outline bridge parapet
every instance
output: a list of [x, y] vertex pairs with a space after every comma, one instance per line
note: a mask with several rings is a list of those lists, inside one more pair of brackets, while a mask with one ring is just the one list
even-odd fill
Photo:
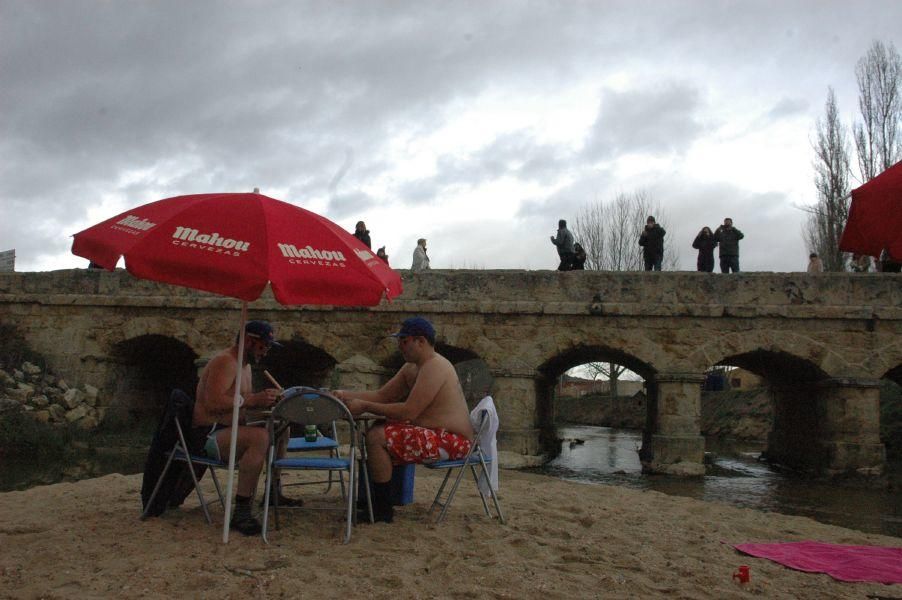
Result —
[[[800, 273], [745, 273], [726, 275], [689, 272], [646, 273], [642, 272], [477, 270], [436, 270], [423, 273], [402, 272], [405, 292], [393, 302], [369, 309], [306, 306], [304, 310], [418, 312], [430, 313], [561, 314], [594, 314], [601, 316], [682, 316], [755, 318], [764, 317], [853, 319], [870, 318], [902, 320], [902, 280], [896, 274]], [[39, 302], [101, 306], [125, 305], [200, 308], [232, 307], [236, 301], [200, 291], [134, 278], [122, 269], [112, 272], [79, 269], [49, 272], [0, 274], [0, 302]], [[269, 310], [297, 310], [277, 304], [268, 289], [254, 307]]]

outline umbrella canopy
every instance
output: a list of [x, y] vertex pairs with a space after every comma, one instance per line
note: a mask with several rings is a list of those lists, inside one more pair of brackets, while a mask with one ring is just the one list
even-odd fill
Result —
[[285, 304], [376, 305], [384, 297], [393, 298], [402, 292], [400, 277], [356, 238], [326, 218], [304, 209], [257, 193], [223, 193], [179, 196], [136, 207], [74, 235], [72, 252], [110, 270], [114, 269], [120, 257], [124, 256], [127, 270], [137, 277], [208, 291], [249, 301], [257, 299], [269, 282], [277, 301]]
[[888, 249], [891, 256], [897, 260], [902, 259], [902, 162], [899, 162], [862, 186], [852, 191], [852, 201], [847, 222], [840, 240], [840, 250], [878, 257], [884, 249]]
[[162, 200], [129, 210], [75, 235], [71, 252], [110, 270], [114, 269], [120, 257], [124, 256], [127, 270], [137, 277], [213, 292], [243, 300], [238, 343], [238, 366], [234, 390], [223, 542], [228, 542], [237, 441], [247, 302], [257, 299], [269, 282], [277, 300], [283, 304], [375, 305], [384, 297], [390, 299], [402, 292], [401, 278], [355, 237], [324, 217], [290, 204], [256, 193], [223, 193], [180, 196]]

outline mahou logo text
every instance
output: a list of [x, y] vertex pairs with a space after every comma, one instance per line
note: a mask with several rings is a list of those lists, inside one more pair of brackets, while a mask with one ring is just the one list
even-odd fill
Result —
[[202, 233], [193, 228], [177, 226], [172, 236], [173, 245], [198, 249], [216, 253], [237, 256], [249, 250], [250, 242], [221, 237], [219, 233]]

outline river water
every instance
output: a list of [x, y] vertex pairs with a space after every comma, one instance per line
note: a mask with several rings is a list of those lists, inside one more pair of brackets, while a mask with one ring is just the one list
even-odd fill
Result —
[[569, 426], [557, 428], [557, 437], [563, 440], [560, 455], [545, 466], [534, 470], [558, 478], [596, 484], [620, 485], [766, 511], [810, 517], [818, 521], [871, 533], [878, 533], [902, 537], [902, 494], [884, 488], [876, 489], [842, 487], [808, 480], [777, 471], [756, 459], [763, 447], [749, 444], [708, 443], [708, 450], [712, 452], [706, 474], [703, 478], [680, 478], [657, 475], [642, 475], [637, 449], [641, 446], [641, 432], [593, 426]]

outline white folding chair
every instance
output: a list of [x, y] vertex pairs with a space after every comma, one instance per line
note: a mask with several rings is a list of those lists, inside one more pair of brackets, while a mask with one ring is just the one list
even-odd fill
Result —
[[[353, 417], [343, 402], [323, 390], [306, 387], [294, 387], [284, 391], [282, 400], [274, 407], [267, 426], [271, 442], [267, 470], [262, 531], [264, 541], [268, 542], [268, 527], [272, 478], [275, 470], [343, 471], [348, 473], [349, 485], [348, 491], [344, 494], [345, 506], [337, 509], [346, 511], [346, 526], [344, 544], [350, 540], [352, 527], [355, 521], [356, 479], [358, 469], [357, 452], [358, 437]], [[346, 422], [349, 429], [349, 451], [347, 457], [276, 457], [279, 435], [292, 424], [304, 427], [308, 425], [322, 426], [341, 421]], [[274, 496], [273, 509], [278, 528], [278, 498]]]
[[[478, 424], [476, 428], [476, 435], [467, 456], [462, 459], [452, 460], [444, 460], [431, 463], [424, 463], [425, 467], [435, 470], [445, 470], [446, 474], [431, 506], [427, 514], [431, 515], [436, 508], [441, 506], [441, 511], [436, 520], [436, 524], [443, 520], [461, 482], [465, 471], [469, 468], [471, 472], [486, 515], [493, 518], [487, 501], [485, 488], [492, 500], [499, 521], [503, 524], [504, 518], [497, 495], [496, 491], [492, 485], [489, 470], [489, 465], [496, 457], [487, 455], [480, 443], [480, 437], [489, 423], [489, 412], [484, 410], [479, 412]], [[447, 496], [443, 497], [454, 469], [458, 469], [457, 475], [451, 487], [447, 489]], [[480, 479], [484, 482], [481, 486]]]

